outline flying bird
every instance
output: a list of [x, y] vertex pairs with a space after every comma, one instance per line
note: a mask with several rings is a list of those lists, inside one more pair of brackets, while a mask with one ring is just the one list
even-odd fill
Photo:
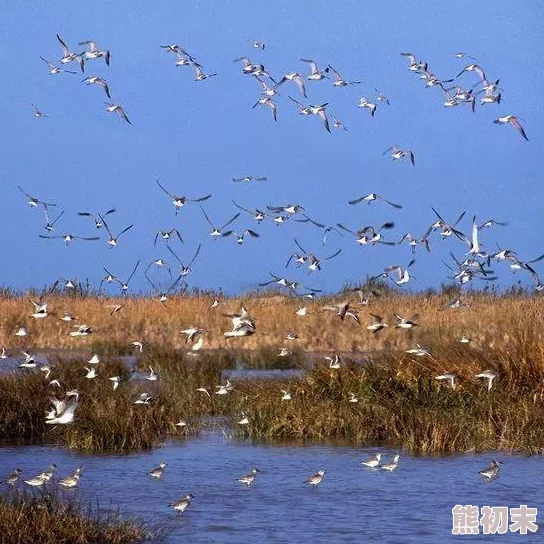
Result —
[[104, 102], [107, 106], [106, 111], [110, 113], [117, 113], [120, 118], [124, 119], [127, 123], [132, 125], [132, 124], [122, 106], [113, 103], [105, 102]]
[[515, 128], [525, 140], [529, 140], [520, 122], [519, 118], [513, 115], [508, 115], [500, 117], [493, 121], [496, 124], [502, 125], [509, 124]]
[[161, 184], [157, 179], [156, 182], [158, 186], [159, 186], [164, 193], [170, 197], [175, 207], [176, 215], [180, 209], [188, 202], [202, 202], [209, 199], [212, 195], [211, 194], [195, 199], [190, 199], [184, 196], [177, 196], [170, 192], [164, 187]]

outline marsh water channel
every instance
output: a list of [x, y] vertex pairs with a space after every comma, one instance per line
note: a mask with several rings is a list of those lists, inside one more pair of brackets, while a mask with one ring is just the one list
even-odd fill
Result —
[[[236, 543], [241, 542], [308, 542], [447, 543], [472, 538], [479, 542], [542, 542], [542, 533], [465, 536], [452, 536], [452, 509], [455, 505], [502, 506], [518, 507], [521, 503], [539, 509], [537, 523], [543, 522], [542, 458], [502, 454], [467, 454], [443, 457], [412, 457], [400, 451], [377, 448], [364, 448], [342, 443], [253, 443], [247, 440], [235, 440], [218, 428], [184, 440], [170, 441], [160, 448], [128, 455], [85, 455], [54, 446], [0, 446], [0, 466], [5, 474], [19, 466], [26, 478], [44, 470], [49, 463], [56, 462], [58, 477], [67, 475], [79, 465], [83, 465], [83, 476], [78, 490], [62, 490], [63, 495], [76, 495], [87, 503], [98, 504], [102, 509], [118, 508], [124, 516], [134, 516], [167, 527], [166, 542]], [[391, 473], [361, 467], [360, 462], [378, 451], [387, 463], [396, 452], [402, 454], [397, 470]], [[488, 483], [478, 473], [494, 456], [504, 462], [499, 478]], [[190, 492], [196, 497], [184, 516], [175, 512], [167, 505]], [[324, 481], [314, 490], [303, 483], [306, 478], [321, 469], [326, 471]], [[261, 471], [251, 488], [236, 481], [255, 466]], [[168, 463], [162, 480], [151, 478], [147, 473], [162, 461]]]

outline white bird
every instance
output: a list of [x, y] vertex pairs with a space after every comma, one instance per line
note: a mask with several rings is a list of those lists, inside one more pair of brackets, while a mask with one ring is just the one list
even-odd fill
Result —
[[63, 56], [60, 60], [62, 64], [74, 61], [78, 61], [82, 74], [84, 71], [84, 59], [82, 54], [72, 53], [69, 49], [65, 42], [61, 39], [58, 33], [56, 36], [61, 46], [63, 52]]
[[307, 77], [308, 80], [315, 81], [321, 80], [327, 77], [323, 74], [327, 71], [327, 69], [323, 70], [319, 70], [316, 63], [313, 60], [300, 58], [300, 60], [309, 64], [310, 69], [310, 73]]
[[253, 106], [253, 108], [254, 108], [260, 105], [265, 106], [271, 109], [274, 121], [277, 121], [277, 105], [275, 101], [271, 98], [269, 96], [265, 96], [260, 98], [259, 99]]
[[154, 399], [149, 393], [145, 392], [143, 392], [138, 396], [134, 402], [135, 406], [137, 403], [138, 405], [143, 404], [150, 404], [153, 399], [154, 401]]
[[480, 471], [479, 472], [482, 476], [489, 480], [497, 478], [499, 474], [500, 469], [501, 461], [492, 460], [491, 465], [487, 468]]
[[78, 466], [74, 473], [64, 478], [59, 480], [58, 483], [61, 486], [69, 489], [77, 486], [81, 477], [82, 466]]
[[429, 349], [416, 343], [416, 347], [406, 350], [406, 353], [414, 355], [419, 357], [428, 356], [432, 357], [432, 356]]
[[379, 316], [374, 314], [370, 314], [373, 319], [373, 322], [366, 327], [367, 329], [375, 334], [377, 333], [384, 328], [388, 327], [389, 325], [387, 323], [383, 322], [383, 318]]
[[93, 379], [97, 377], [97, 374], [96, 367], [88, 368], [89, 367], [84, 367], [87, 372], [87, 373], [85, 376], [85, 378], [89, 379]]
[[133, 227], [132, 223], [121, 231], [115, 237], [113, 234], [105, 220], [104, 217], [99, 214], [100, 219], [109, 236], [107, 242], [111, 250], [118, 245], [118, 239], [121, 235], [125, 233]]
[[287, 391], [282, 389], [281, 392], [282, 394], [281, 401], [288, 401], [292, 400], [292, 395]]
[[200, 82], [217, 75], [217, 73], [207, 74], [205, 74], [202, 70], [200, 65], [192, 61], [191, 65], [195, 68], [196, 74], [194, 81]]
[[201, 350], [203, 346], [204, 341], [202, 336], [200, 336], [196, 342], [194, 342], [189, 353], [189, 355], [198, 355], [198, 353], [197, 352]]
[[520, 134], [525, 140], [529, 140], [520, 122], [519, 118], [513, 115], [509, 115], [500, 117], [493, 121], [496, 124], [504, 125], [507, 124], [511, 124]]
[[413, 152], [409, 149], [403, 150], [395, 146], [392, 146], [385, 151], [384, 151], [383, 155], [390, 152], [390, 155], [393, 161], [399, 160], [403, 158], [408, 158], [415, 168], [415, 156]]
[[120, 377], [118, 376], [112, 376], [114, 377], [109, 377], [109, 380], [112, 381], [113, 390], [115, 390], [118, 388], [120, 381]]
[[493, 382], [498, 376], [498, 374], [492, 370], [486, 370], [474, 376], [477, 378], [483, 378], [487, 380], [487, 387], [488, 391], [492, 388]]
[[36, 319], [44, 318], [48, 316], [47, 305], [47, 303], [41, 301], [38, 303], [31, 301], [34, 306], [35, 310], [30, 316]]
[[398, 322], [397, 323], [396, 328], [406, 329], [410, 329], [414, 327], [419, 326], [418, 325], [415, 320], [418, 318], [418, 314], [416, 314], [409, 318], [405, 318], [397, 314], [395, 314], [395, 318], [396, 317]]
[[79, 393], [76, 389], [67, 393], [66, 401], [59, 401], [53, 398], [52, 401], [55, 406], [55, 416], [50, 418], [46, 418], [46, 424], [68, 424], [73, 423], [75, 412], [79, 404]]
[[25, 361], [19, 364], [20, 369], [21, 368], [35, 368], [37, 365], [37, 363], [34, 356], [28, 352], [22, 351], [22, 353], [25, 357]]
[[382, 197], [376, 193], [373, 192], [363, 196], [355, 199], [348, 202], [348, 204], [353, 205], [357, 204], [361, 202], [366, 201], [369, 205], [373, 201], [379, 199], [385, 202], [391, 206], [397, 209], [402, 209], [402, 205], [396, 204]]
[[88, 364], [95, 365], [99, 363], [100, 361], [99, 357], [96, 353], [92, 355], [92, 356], [87, 362]]
[[183, 514], [185, 511], [189, 506], [194, 497], [195, 496], [191, 494], [187, 494], [182, 498], [170, 504], [170, 507], [177, 511], [178, 511]]
[[149, 366], [149, 369], [150, 371], [148, 376], [146, 376], [146, 380], [152, 381], [156, 381], [158, 379], [158, 375], [155, 372], [151, 366]]
[[361, 97], [359, 101], [358, 107], [361, 108], [365, 108], [369, 109], [370, 112], [372, 117], [374, 117], [377, 108], [376, 104], [370, 101], [366, 98], [365, 97]]
[[106, 80], [96, 76], [89, 76], [84, 79], [80, 82], [84, 82], [88, 85], [93, 85], [93, 84], [103, 88], [104, 91], [109, 99], [111, 99], [111, 97], [108, 85], [106, 81]]
[[227, 378], [226, 383], [227, 384], [215, 386], [217, 390], [214, 394], [221, 395], [225, 395], [232, 391], [234, 387]]
[[165, 462], [161, 462], [157, 467], [149, 471], [148, 474], [152, 477], [157, 479], [161, 479], [163, 476], [165, 470], [166, 464]]
[[338, 87], [344, 87], [349, 85], [353, 85], [360, 84], [360, 81], [350, 81], [343, 79], [337, 70], [336, 70], [329, 64], [325, 70], [326, 73], [332, 72], [334, 76], [333, 86]]
[[106, 111], [110, 113], [117, 113], [120, 118], [124, 119], [127, 123], [132, 125], [132, 124], [127, 115], [126, 112], [123, 107], [117, 104], [107, 102], [103, 102], [107, 105]]
[[77, 329], [76, 331], [72, 331], [69, 333], [71, 337], [76, 337], [87, 336], [93, 333], [92, 328], [85, 324], [80, 324], [82, 325], [76, 325]]
[[337, 369], [341, 368], [341, 360], [339, 355], [335, 352], [333, 357], [329, 356], [325, 356], [325, 360], [329, 361], [329, 368], [332, 369]]
[[87, 40], [85, 41], [79, 42], [79, 45], [87, 45], [90, 47], [90, 51], [85, 51], [84, 55], [86, 59], [90, 59], [103, 58], [107, 66], [109, 66], [110, 60], [110, 50], [100, 50], [96, 44], [93, 40]]
[[253, 468], [248, 474], [240, 478], [236, 478], [238, 482], [246, 484], [249, 488], [255, 479], [257, 474], [260, 472], [257, 468]]
[[297, 72], [290, 72], [281, 78], [277, 85], [278, 87], [286, 81], [293, 81], [297, 86], [301, 94], [307, 99], [307, 96], [304, 81], [301, 75]]
[[373, 457], [370, 458], [365, 461], [362, 461], [361, 464], [370, 468], [378, 468], [379, 465], [381, 461], [381, 455], [380, 453], [376, 453]]
[[315, 488], [319, 484], [322, 482], [325, 474], [325, 470], [319, 470], [317, 473], [311, 476], [304, 481], [304, 483], [306, 483]]
[[455, 373], [448, 372], [443, 374], [442, 374], [435, 377], [436, 380], [449, 382], [450, 385], [453, 390], [457, 389], [456, 388], [456, 384], [457, 376]]
[[249, 420], [247, 416], [247, 415], [242, 412], [242, 419], [237, 422], [240, 425], [247, 425], [249, 424]]
[[29, 484], [27, 485], [38, 487], [51, 480], [57, 467], [56, 463], [52, 463], [47, 470], [38, 474], [32, 478], [28, 480], [24, 480], [24, 483]]
[[48, 65], [49, 69], [49, 73], [50, 75], [54, 75], [62, 73], [76, 74], [76, 72], [71, 71], [59, 68], [41, 56], [40, 55], [40, 59]]
[[399, 455], [395, 455], [393, 460], [391, 463], [387, 463], [379, 466], [380, 469], [392, 472], [393, 471], [397, 468], [400, 457]]

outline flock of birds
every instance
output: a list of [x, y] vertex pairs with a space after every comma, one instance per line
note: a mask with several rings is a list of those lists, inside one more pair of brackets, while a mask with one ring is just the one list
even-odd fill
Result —
[[[508, 262], [513, 271], [522, 270], [530, 274], [538, 291], [544, 287], [533, 265], [544, 257], [523, 260], [514, 249], [498, 247], [491, 251], [481, 241], [483, 232], [496, 227], [505, 227], [508, 223], [492, 219], [480, 222], [473, 217], [469, 233], [463, 232], [459, 224], [466, 212], [461, 213], [454, 222], [448, 222], [434, 209], [435, 218], [421, 236], [406, 231], [398, 240], [387, 235], [396, 225], [391, 218], [378, 225], [357, 226], [319, 220], [311, 216], [301, 204], [293, 203], [255, 207], [232, 200], [233, 211], [225, 217], [215, 218], [206, 207], [212, 194], [187, 196], [169, 188], [157, 180], [157, 187], [173, 204], [176, 217], [186, 205], [198, 205], [203, 219], [209, 226], [212, 239], [234, 238], [238, 245], [261, 236], [257, 228], [267, 219], [279, 227], [287, 222], [305, 224], [319, 230], [324, 245], [332, 234], [337, 240], [350, 236], [359, 246], [394, 245], [409, 245], [413, 254], [419, 245], [431, 252], [431, 242], [435, 235], [444, 240], [451, 237], [460, 241], [466, 252], [460, 259], [451, 252], [452, 262], [445, 264], [451, 272], [450, 279], [464, 285], [475, 280], [490, 282], [498, 279], [490, 267], [492, 262]], [[468, 104], [474, 112], [480, 96], [480, 105], [492, 104], [500, 105], [503, 90], [499, 85], [499, 79], [488, 78], [482, 66], [474, 63], [475, 58], [465, 53], [456, 53], [455, 58], [471, 60], [454, 78], [440, 79], [430, 68], [427, 62], [419, 60], [414, 53], [402, 53], [409, 60], [408, 71], [419, 77], [427, 88], [436, 87], [444, 93], [447, 99], [443, 106], [450, 107]], [[306, 99], [311, 86], [330, 78], [335, 88], [360, 85], [360, 81], [346, 79], [330, 64], [321, 64], [307, 57], [300, 60], [309, 68], [309, 72], [290, 71], [275, 79], [263, 63], [253, 63], [247, 55], [234, 60], [242, 64], [242, 74], [257, 82], [262, 94], [255, 104], [270, 107], [276, 119], [278, 90], [291, 83], [302, 99]], [[81, 227], [63, 225], [61, 234], [57, 232], [69, 216], [64, 209], [55, 214], [56, 204], [39, 199], [20, 187], [31, 207], [43, 209], [45, 233], [38, 235], [44, 240], [62, 240], [67, 246], [75, 241], [98, 242], [100, 229], [107, 232], [107, 243], [112, 250], [128, 236], [134, 224], [113, 226], [114, 207], [102, 212], [81, 211], [77, 215], [93, 220], [95, 233], [79, 234]], [[153, 248], [160, 241], [164, 242], [170, 258], [158, 257], [145, 264], [144, 275], [152, 290], [164, 301], [177, 287], [187, 287], [187, 278], [201, 251], [201, 242], [197, 245], [188, 260], [181, 259], [171, 242], [176, 240], [183, 244], [185, 236], [178, 227], [161, 228], [153, 232]], [[74, 50], [57, 34], [62, 53], [60, 66], [75, 64], [83, 74], [92, 61], [103, 61], [107, 68], [113, 57], [109, 50], [100, 48], [94, 40], [79, 41], [82, 50]], [[343, 249], [321, 256], [316, 249], [306, 250], [297, 239], [285, 266], [307, 267], [309, 273], [320, 271], [326, 262], [339, 256]], [[204, 73], [202, 63], [178, 44], [160, 45], [163, 50], [177, 58], [175, 66], [195, 69], [196, 81], [202, 81], [218, 74]], [[405, 264], [394, 263], [375, 275], [400, 287], [409, 283], [412, 277], [409, 269], [416, 263], [414, 259]], [[319, 293], [321, 289], [311, 288], [299, 290], [300, 283], [271, 272], [269, 280], [260, 282], [259, 287], [275, 284], [287, 287], [291, 294], [309, 295]], [[121, 293], [128, 292], [130, 282], [142, 263], [138, 260], [129, 274], [121, 277], [104, 268], [105, 276], [101, 279], [99, 289], [112, 284], [118, 285]], [[318, 115], [329, 132], [328, 104], [308, 105], [288, 96], [303, 116]], [[383, 203], [393, 209], [402, 209], [401, 205], [373, 191], [348, 201], [349, 205]], [[374, 118], [379, 105], [390, 106], [391, 100], [377, 88], [375, 100], [361, 97], [359, 107], [368, 109]], [[383, 151], [394, 161], [407, 160], [415, 167], [417, 158], [412, 150], [394, 145]], [[111, 101], [112, 92], [106, 78], [91, 75], [82, 80], [85, 84], [99, 86]], [[513, 125], [526, 140], [528, 138], [517, 116], [507, 115], [496, 118], [495, 123]], [[268, 181], [266, 176], [252, 174], [233, 178], [233, 182], [250, 183]], [[114, 102], [107, 102], [107, 111], [116, 114], [130, 123], [124, 107]], [[48, 65], [50, 74], [77, 73], [58, 66], [42, 57]], [[255, 51], [265, 52], [265, 43], [252, 39], [251, 44]], [[73, 288], [77, 282], [72, 279], [64, 279], [64, 287]], [[332, 128], [347, 129], [335, 116]], [[155, 275], [156, 269], [168, 273], [168, 280]], [[471, 75], [477, 77], [468, 86], [460, 84]], [[172, 276], [173, 267], [180, 264], [178, 275]], [[36, 117], [46, 116], [35, 105]], [[159, 284], [169, 281], [167, 288], [161, 288]]]
[[[380, 452], [361, 462], [360, 465], [369, 469], [390, 472], [395, 471], [399, 464], [400, 455], [396, 454], [391, 462], [382, 463], [382, 456]], [[45, 471], [41, 472], [30, 478], [22, 481], [27, 485], [32, 487], [41, 488], [52, 481], [57, 465], [53, 462]], [[57, 484], [65, 489], [73, 489], [78, 486], [82, 473], [83, 468], [80, 464], [72, 474], [57, 480]], [[192, 493], [188, 493], [168, 505], [181, 514], [185, 512], [195, 497]], [[490, 466], [478, 471], [481, 476], [487, 480], [497, 479], [502, 461], [492, 460]], [[236, 481], [248, 487], [252, 486], [261, 471], [257, 468], [252, 468], [247, 474], [236, 479]], [[315, 489], [324, 479], [326, 470], [320, 470], [306, 479], [302, 482]], [[149, 477], [159, 480], [163, 478], [165, 473], [167, 464], [163, 461], [159, 465], [148, 472]], [[21, 478], [22, 470], [17, 467], [10, 475], [3, 480], [10, 488], [14, 487]]]
[[[500, 105], [503, 91], [499, 84], [500, 79], [488, 79], [482, 66], [470, 61], [454, 78], [442, 79], [431, 72], [428, 63], [417, 59], [416, 54], [401, 52], [409, 61], [408, 70], [418, 76], [425, 83], [425, 88], [436, 87], [442, 91], [445, 99], [443, 106], [450, 108], [465, 104], [469, 105], [474, 113], [479, 98], [479, 105], [493, 104]], [[361, 81], [348, 80], [343, 77], [338, 70], [329, 64], [321, 68], [315, 60], [304, 58], [299, 59], [308, 67], [309, 72], [305, 74], [302, 70], [292, 70], [275, 79], [262, 63], [253, 63], [247, 55], [233, 60], [243, 63], [242, 74], [252, 76], [260, 87], [260, 95], [253, 107], [264, 106], [270, 109], [274, 120], [277, 120], [279, 88], [292, 82], [303, 99], [307, 99], [307, 85], [328, 79], [332, 81], [332, 87], [339, 88], [361, 84]], [[110, 51], [100, 49], [95, 41], [89, 40], [78, 42], [79, 46], [89, 48], [75, 53], [57, 33], [56, 37], [62, 51], [61, 65], [76, 63], [83, 74], [89, 61], [95, 59], [103, 59], [107, 67], [110, 65]], [[217, 73], [204, 73], [202, 64], [184, 48], [176, 44], [160, 45], [164, 51], [176, 56], [175, 66], [195, 69], [195, 81], [201, 82], [218, 75]], [[328, 112], [328, 103], [314, 105], [303, 103], [289, 96], [289, 98], [298, 110], [300, 115], [307, 116], [317, 115], [321, 120], [326, 130], [331, 131]], [[373, 118], [379, 105], [391, 105], [390, 99], [376, 88], [374, 98], [360, 97], [358, 107], [369, 111]], [[507, 114], [499, 117], [493, 122], [500, 125], [511, 124], [525, 140], [529, 140], [518, 116]], [[100, 87], [108, 99], [112, 100], [108, 81], [102, 77], [91, 75], [84, 78], [83, 83]], [[48, 65], [49, 75], [69, 74], [76, 75], [77, 71], [64, 69], [40, 55], [41, 60]], [[123, 106], [113, 102], [105, 102], [107, 112], [115, 113], [127, 123], [131, 123]], [[414, 165], [414, 155], [408, 149], [407, 153], [393, 145], [384, 154], [390, 151], [392, 159], [396, 160], [408, 156]], [[468, 87], [461, 85], [461, 75], [474, 73], [479, 79]], [[347, 131], [345, 126], [334, 114], [330, 113], [333, 122], [331, 127]], [[252, 40], [253, 49], [265, 51], [264, 43], [258, 40]], [[470, 55], [460, 52], [453, 55], [459, 59], [477, 60]], [[32, 103], [35, 117], [46, 117], [48, 116]]]

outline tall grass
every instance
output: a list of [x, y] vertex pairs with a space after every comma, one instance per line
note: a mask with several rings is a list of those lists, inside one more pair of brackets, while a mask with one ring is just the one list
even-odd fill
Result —
[[[129, 380], [131, 373], [125, 364], [115, 360], [99, 362], [98, 375], [95, 379], [86, 379], [83, 361], [73, 360], [53, 363], [51, 377], [59, 380], [62, 389], [50, 386], [42, 373], [37, 371], [20, 374], [0, 374], [0, 439], [39, 441], [43, 440], [59, 442], [73, 449], [91, 452], [110, 452], [131, 451], [149, 448], [157, 445], [168, 436], [184, 436], [198, 430], [198, 422], [190, 419], [188, 427], [178, 427], [174, 424], [183, 416], [189, 418], [200, 413], [196, 410], [187, 414], [182, 413], [183, 406], [178, 405], [176, 398], [163, 393], [158, 386], [145, 381]], [[58, 395], [63, 396], [65, 391], [74, 388], [80, 392], [80, 402], [75, 414], [75, 420], [72, 424], [51, 426], [45, 423], [45, 413], [51, 404], [51, 396]], [[133, 404], [138, 394], [144, 391], [149, 392], [155, 399], [144, 406]], [[114, 391], [110, 376], [120, 376], [122, 384]]]

